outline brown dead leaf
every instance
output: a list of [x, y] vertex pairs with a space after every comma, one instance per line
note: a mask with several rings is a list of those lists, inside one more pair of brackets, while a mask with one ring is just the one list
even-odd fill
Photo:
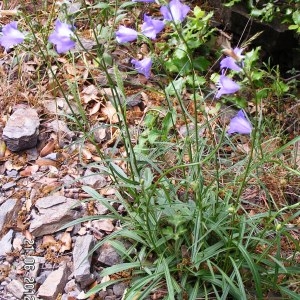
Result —
[[77, 75], [77, 71], [76, 67], [72, 64], [67, 63], [65, 66], [65, 68], [68, 74], [73, 75], [71, 76], [75, 76]]
[[86, 159], [90, 160], [92, 158], [92, 154], [87, 148], [83, 148], [82, 150], [82, 154]]
[[81, 227], [77, 234], [81, 236], [85, 235], [87, 231], [86, 227]]
[[42, 247], [47, 248], [48, 248], [54, 251], [58, 251], [59, 245], [52, 235], [45, 235], [44, 237], [43, 235], [42, 246]]
[[100, 102], [96, 102], [94, 106], [93, 104], [93, 106], [89, 111], [89, 115], [93, 115], [97, 113], [99, 110], [101, 106], [101, 103]]
[[60, 239], [61, 243], [62, 241], [62, 245], [59, 251], [59, 252], [64, 253], [62, 252], [68, 251], [72, 249], [72, 241], [71, 236], [69, 232], [64, 232], [61, 238]]
[[96, 230], [100, 230], [108, 232], [112, 232], [114, 230], [114, 226], [112, 222], [112, 219], [105, 219], [101, 220], [96, 220], [92, 221], [92, 225]]
[[32, 200], [29, 198], [28, 198], [25, 203], [26, 211], [29, 212], [32, 206]]
[[113, 188], [108, 187], [104, 188], [100, 190], [100, 194], [106, 196], [114, 195], [116, 192], [114, 188]]
[[39, 167], [38, 165], [31, 165], [33, 166], [28, 166], [23, 170], [20, 172], [20, 176], [24, 176], [25, 177], [30, 176], [34, 174], [38, 171]]
[[105, 105], [106, 106], [102, 108], [102, 112], [108, 119], [110, 123], [114, 124], [119, 122], [116, 109], [115, 108], [110, 101], [107, 101]]
[[237, 145], [237, 149], [239, 152], [248, 154], [250, 151], [250, 147], [248, 143], [243, 143], [245, 144], [240, 143], [238, 144]]
[[45, 146], [44, 146], [40, 152], [40, 156], [43, 157], [53, 152], [55, 148], [56, 144], [56, 140], [52, 138], [51, 137]]
[[98, 90], [96, 86], [94, 85], [90, 85], [86, 87], [82, 90], [82, 98], [84, 103], [86, 104], [90, 102], [92, 100], [97, 100], [99, 99], [98, 94]]
[[41, 166], [55, 166], [56, 168], [57, 162], [51, 159], [41, 158], [37, 160], [36, 161], [36, 165]]
[[0, 140], [0, 158], [4, 157], [6, 149], [6, 145], [4, 141], [2, 140]]

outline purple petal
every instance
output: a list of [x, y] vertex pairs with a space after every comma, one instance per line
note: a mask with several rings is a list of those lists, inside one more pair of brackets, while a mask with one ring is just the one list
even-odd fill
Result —
[[136, 40], [138, 34], [136, 30], [130, 28], [124, 27], [126, 26], [121, 25], [116, 33], [116, 38], [118, 43], [124, 43]]
[[226, 49], [226, 54], [229, 56], [223, 59], [222, 59], [220, 63], [221, 69], [226, 68], [228, 68], [235, 71], [240, 71], [243, 69], [239, 66], [243, 63], [241, 62], [244, 56], [241, 55], [241, 54], [244, 49], [242, 49], [237, 47], [232, 50], [233, 49]]
[[163, 21], [153, 19], [145, 14], [144, 17], [144, 22], [142, 25], [142, 33], [146, 36], [152, 39], [155, 39], [157, 34], [161, 31], [162, 31], [165, 25]]
[[17, 22], [15, 21], [5, 25], [2, 29], [2, 34], [3, 34], [0, 38], [0, 45], [4, 47], [6, 51], [14, 46], [23, 42], [25, 37], [24, 34], [17, 29]]
[[141, 60], [137, 60], [133, 59], [132, 58], [131, 63], [134, 64], [135, 68], [138, 71], [136, 72], [143, 74], [147, 79], [151, 76], [150, 75], [151, 70], [152, 62], [151, 58], [145, 58]]
[[227, 131], [228, 134], [238, 133], [241, 134], [250, 134], [252, 130], [252, 127], [250, 123], [245, 116], [242, 110], [240, 110], [235, 117], [232, 118], [229, 125], [229, 129]]
[[226, 75], [222, 75], [220, 76], [219, 85], [219, 89], [216, 95], [216, 97], [217, 99], [221, 97], [224, 94], [232, 94], [239, 90], [240, 88], [240, 86], [238, 84], [228, 77], [224, 76]]
[[72, 25], [61, 22], [57, 19], [55, 23], [55, 28], [54, 32], [50, 35], [48, 40], [55, 45], [56, 45], [56, 49], [58, 53], [64, 53], [75, 47], [75, 42], [72, 38], [73, 36]]
[[179, 0], [171, 0], [168, 6], [162, 6], [160, 10], [161, 14], [163, 15], [164, 19], [168, 21], [181, 22], [183, 21], [190, 10], [190, 7], [181, 3]]
[[227, 58], [222, 59], [220, 63], [221, 69], [226, 68], [228, 68], [235, 71], [240, 71], [242, 70], [241, 67], [239, 67], [237, 63], [234, 59], [230, 57], [225, 57]]

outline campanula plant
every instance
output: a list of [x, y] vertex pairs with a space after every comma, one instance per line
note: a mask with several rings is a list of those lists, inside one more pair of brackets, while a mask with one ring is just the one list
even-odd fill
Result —
[[252, 130], [252, 128], [251, 124], [246, 117], [243, 111], [244, 110], [240, 110], [235, 117], [232, 118], [229, 125], [229, 129], [227, 131], [228, 134], [238, 133], [241, 134], [250, 134]]
[[64, 23], [56, 19], [55, 24], [55, 29], [53, 33], [49, 36], [49, 42], [53, 43], [56, 47], [57, 52], [60, 54], [60, 53], [64, 53], [74, 48], [76, 43], [74, 39], [73, 26], [66, 23]]
[[120, 25], [118, 30], [116, 32], [116, 39], [118, 43], [123, 43], [130, 42], [136, 40], [138, 36], [138, 32], [135, 30], [131, 28], [126, 27], [122, 25]]
[[221, 97], [222, 95], [231, 94], [235, 93], [236, 92], [240, 89], [240, 85], [238, 84], [230, 78], [224, 75], [224, 73], [221, 74], [218, 85], [218, 91], [216, 95], [216, 97], [217, 99]]
[[236, 48], [228, 50], [227, 51], [226, 53], [228, 56], [222, 59], [220, 63], [221, 70], [222, 69], [227, 68], [238, 72], [242, 70], [242, 59], [245, 57], [240, 54], [242, 53], [244, 49], [241, 49], [237, 47]]
[[150, 17], [145, 14], [144, 17], [144, 23], [142, 24], [141, 31], [142, 34], [151, 39], [155, 39], [157, 34], [161, 32], [165, 26], [165, 23], [161, 20], [157, 20]]
[[[82, 54], [81, 50], [69, 52], [63, 59], [48, 58], [49, 52], [46, 44], [43, 59], [50, 71], [57, 61], [60, 66], [62, 61], [83, 73], [83, 77], [75, 75], [61, 76], [68, 68], [59, 68], [57, 73], [51, 73], [67, 102], [69, 96], [77, 95], [78, 103], [89, 102], [79, 117], [88, 125], [82, 129], [82, 145], [90, 137], [92, 157], [86, 159], [80, 167], [89, 168], [105, 177], [112, 194], [104, 192], [103, 187], [80, 186], [91, 198], [104, 205], [108, 212], [103, 215], [88, 216], [75, 220], [72, 225], [92, 219], [105, 219], [118, 220], [116, 230], [111, 234], [99, 239], [94, 249], [109, 241], [122, 257], [122, 263], [110, 267], [104, 266], [88, 294], [94, 294], [124, 279], [129, 286], [124, 292], [123, 299], [167, 298], [172, 299], [238, 299], [245, 300], [250, 298], [262, 299], [276, 286], [278, 277], [272, 274], [282, 272], [286, 276], [289, 271], [286, 261], [282, 262], [280, 252], [270, 259], [267, 247], [276, 248], [270, 236], [282, 233], [277, 225], [275, 234], [271, 223], [278, 216], [269, 204], [267, 213], [255, 214], [255, 208], [248, 213], [245, 204], [251, 206], [248, 196], [249, 183], [258, 186], [256, 179], [269, 168], [267, 153], [262, 163], [253, 154], [256, 150], [260, 127], [259, 114], [263, 117], [264, 111], [247, 116], [246, 110], [239, 110], [228, 123], [219, 125], [219, 105], [223, 98], [243, 97], [250, 90], [254, 95], [256, 87], [254, 77], [258, 76], [249, 62], [249, 54], [243, 46], [224, 51], [225, 56], [217, 67], [218, 76], [215, 89], [207, 82], [214, 62], [217, 58], [210, 20], [213, 14], [192, 6], [194, 1], [178, 0], [134, 0], [120, 3], [112, 1], [83, 1], [90, 24], [83, 28], [93, 33], [98, 45]], [[55, 21], [54, 30], [46, 35], [58, 53], [63, 54], [76, 47], [75, 26], [59, 21], [60, 17], [50, 16]], [[97, 121], [107, 129], [113, 129], [103, 139], [109, 139], [108, 143], [94, 142], [93, 133], [89, 132], [89, 120], [93, 125]], [[14, 23], [9, 42], [0, 39], [1, 45], [8, 49], [22, 42], [23, 38]], [[234, 150], [239, 148], [240, 138], [232, 138], [233, 134], [251, 135], [245, 138], [250, 150], [241, 155]], [[133, 68], [147, 79], [154, 77], [148, 84], [133, 72], [125, 76], [130, 80], [123, 81], [122, 72]], [[99, 10], [115, 4], [116, 8], [107, 9], [107, 16], [99, 21]], [[99, 23], [110, 30], [102, 32], [101, 38], [93, 30]], [[114, 279], [116, 272], [128, 271], [130, 277]], [[110, 117], [104, 119], [104, 108], [109, 101], [112, 105], [107, 113]], [[84, 9], [80, 9], [80, 21], [76, 27], [80, 28], [84, 17]], [[95, 147], [101, 158], [101, 164], [96, 163]], [[74, 81], [65, 89], [67, 77]], [[105, 54], [110, 55], [111, 63], [106, 63]], [[275, 279], [264, 287], [271, 275]], [[264, 172], [255, 172], [259, 168], [261, 164]], [[78, 120], [77, 113], [73, 112], [74, 120]], [[5, 29], [1, 39], [10, 31]], [[255, 205], [262, 199], [257, 196]], [[128, 7], [135, 7], [127, 14]], [[86, 112], [94, 106], [92, 113]], [[84, 93], [92, 88], [91, 94]], [[264, 186], [264, 196], [268, 196]], [[262, 203], [269, 200], [264, 197]], [[122, 52], [122, 59], [117, 55]], [[122, 244], [129, 239], [130, 243]]]
[[176, 23], [180, 23], [184, 21], [186, 17], [190, 10], [190, 7], [187, 5], [181, 3], [180, 0], [171, 0], [168, 5], [160, 7], [160, 11], [163, 16], [165, 21], [172, 21]]
[[6, 25], [2, 28], [2, 34], [0, 37], [0, 45], [4, 47], [6, 51], [23, 42], [25, 37], [25, 35], [20, 31], [17, 29], [18, 23], [15, 21], [12, 22]]
[[144, 75], [147, 79], [149, 79], [151, 71], [152, 62], [151, 58], [145, 58], [141, 60], [138, 60], [132, 59], [131, 62], [134, 66], [137, 72]]

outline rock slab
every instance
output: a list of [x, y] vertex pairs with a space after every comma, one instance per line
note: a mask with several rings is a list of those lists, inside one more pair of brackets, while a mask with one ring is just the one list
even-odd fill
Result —
[[7, 255], [5, 254], [9, 252], [13, 249], [12, 248], [13, 230], [9, 230], [7, 234], [3, 236], [1, 240], [0, 241], [0, 257]]
[[15, 111], [10, 117], [3, 131], [3, 139], [6, 143], [8, 149], [15, 152], [23, 150], [32, 148], [36, 146], [39, 130], [40, 121], [37, 113], [34, 109], [28, 108], [20, 108]]
[[98, 261], [108, 266], [112, 266], [121, 263], [121, 258], [120, 256], [115, 249], [115, 248], [108, 243], [104, 243], [100, 248], [99, 250], [100, 254], [99, 253]]
[[47, 300], [51, 300], [56, 299], [58, 295], [63, 293], [64, 288], [67, 282], [70, 272], [69, 268], [66, 263], [64, 265], [60, 267], [56, 270], [50, 273], [46, 280], [44, 282], [40, 287], [38, 291], [38, 296], [42, 299]]
[[15, 297], [19, 299], [23, 299], [23, 295], [25, 291], [25, 290], [22, 283], [19, 281], [15, 279], [14, 278], [7, 286], [7, 291], [14, 295]]
[[38, 209], [38, 214], [32, 212], [33, 219], [30, 224], [29, 231], [36, 237], [42, 236], [47, 234], [51, 234], [58, 231], [61, 227], [65, 225], [71, 221], [81, 217], [82, 213], [79, 209], [81, 206], [80, 201], [75, 200], [61, 196], [49, 196], [42, 198], [38, 199], [34, 206]]
[[75, 279], [80, 285], [82, 289], [91, 284], [94, 280], [94, 278], [90, 271], [91, 265], [91, 255], [89, 255], [89, 252], [92, 248], [94, 244], [94, 240], [92, 235], [87, 235], [83, 236], [77, 236], [73, 252], [74, 274]]
[[8, 223], [10, 222], [17, 219], [18, 213], [21, 208], [22, 204], [21, 201], [16, 200], [18, 199], [11, 199], [13, 198], [6, 200], [0, 207], [0, 238], [7, 232], [5, 224], [6, 225], [10, 224]]

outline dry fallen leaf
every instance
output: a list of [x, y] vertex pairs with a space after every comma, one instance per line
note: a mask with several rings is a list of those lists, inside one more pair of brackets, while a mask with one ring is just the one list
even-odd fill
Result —
[[37, 160], [36, 159], [36, 164], [39, 166], [55, 166], [56, 168], [57, 162], [51, 159], [41, 158]]
[[91, 115], [95, 114], [99, 111], [101, 104], [101, 102], [96, 102], [94, 106], [93, 104], [93, 106], [89, 111], [89, 115]]
[[42, 245], [43, 247], [48, 248], [54, 251], [58, 251], [59, 245], [52, 235], [45, 235], [44, 237], [43, 235]]
[[30, 176], [34, 174], [38, 171], [39, 167], [38, 165], [31, 165], [33, 166], [28, 166], [23, 170], [20, 172], [20, 176], [24, 176], [25, 177]]
[[60, 239], [60, 240], [62, 243], [62, 245], [59, 251], [59, 252], [63, 253], [62, 252], [68, 251], [72, 249], [72, 241], [71, 236], [69, 232], [64, 232]]
[[86, 104], [92, 100], [97, 100], [100, 98], [96, 95], [98, 94], [98, 90], [96, 86], [94, 85], [90, 85], [86, 87], [85, 87], [82, 92], [82, 98], [84, 103]]
[[96, 220], [92, 221], [92, 224], [95, 229], [104, 231], [108, 232], [106, 231], [110, 232], [114, 230], [114, 226], [112, 222], [112, 219], [104, 219], [102, 220]]
[[46, 156], [54, 151], [56, 144], [56, 140], [55, 140], [52, 138], [50, 138], [50, 139], [46, 145], [44, 146], [40, 152], [40, 156], [42, 157]]
[[6, 145], [4, 141], [2, 140], [0, 140], [0, 158], [4, 157], [6, 149]]
[[115, 108], [110, 101], [107, 101], [105, 105], [106, 106], [101, 109], [102, 113], [109, 119], [110, 123], [114, 124], [119, 122], [118, 115], [117, 117], [117, 112]]

